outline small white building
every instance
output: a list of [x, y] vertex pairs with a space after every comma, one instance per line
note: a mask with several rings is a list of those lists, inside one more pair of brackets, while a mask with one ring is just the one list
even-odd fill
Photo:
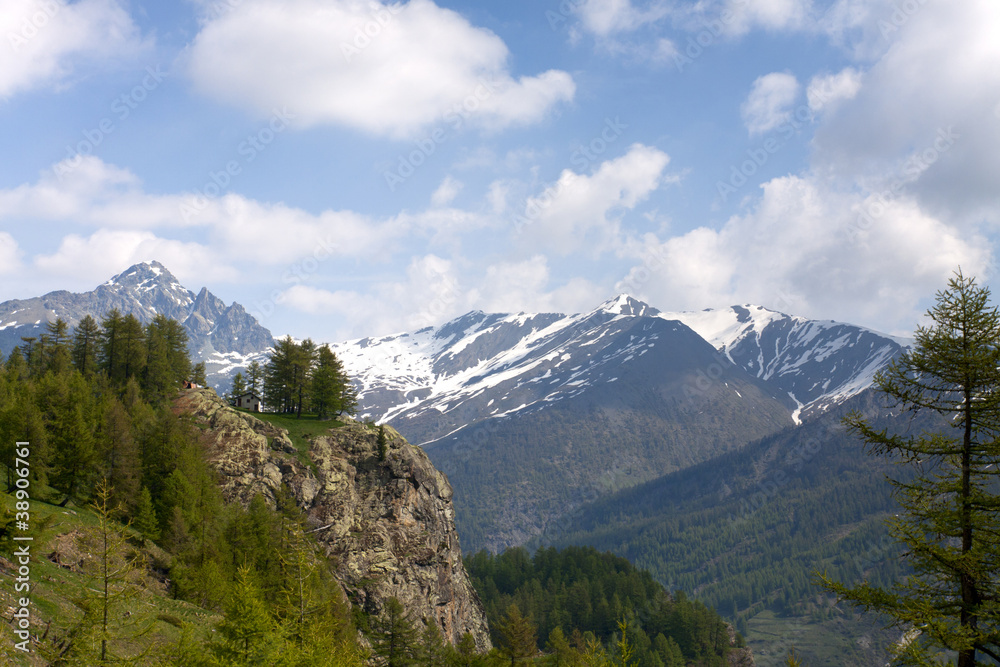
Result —
[[243, 408], [255, 412], [260, 412], [262, 400], [260, 396], [256, 393], [251, 391], [242, 394], [233, 398], [233, 405], [238, 408]]

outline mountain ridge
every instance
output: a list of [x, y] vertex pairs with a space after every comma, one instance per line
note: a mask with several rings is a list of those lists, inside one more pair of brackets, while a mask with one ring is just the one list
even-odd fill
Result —
[[275, 343], [272, 334], [265, 328], [238, 303], [227, 304], [204, 287], [197, 294], [187, 288], [161, 263], [154, 261], [134, 264], [88, 292], [77, 293], [61, 290], [28, 299], [0, 302], [0, 352], [7, 355], [20, 343], [23, 336], [34, 336], [44, 332], [44, 323], [61, 318], [72, 328], [87, 314], [99, 319], [115, 308], [125, 315], [132, 314], [144, 324], [160, 314], [180, 322], [189, 335], [189, 348], [195, 361], [205, 361], [210, 378], [216, 385], [228, 381], [229, 375], [252, 358], [261, 357]]

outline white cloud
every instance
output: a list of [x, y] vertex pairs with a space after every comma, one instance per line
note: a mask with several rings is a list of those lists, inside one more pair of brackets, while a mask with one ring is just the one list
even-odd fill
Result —
[[728, 0], [725, 7], [732, 17], [726, 24], [728, 31], [734, 34], [742, 34], [757, 26], [770, 30], [795, 30], [807, 26], [813, 9], [811, 0]]
[[622, 282], [666, 309], [696, 309], [750, 302], [800, 315], [835, 319], [891, 329], [909, 328], [922, 300], [940, 288], [959, 264], [970, 274], [982, 273], [990, 262], [990, 245], [982, 238], [968, 235], [924, 213], [910, 197], [887, 200], [830, 192], [806, 177], [787, 176], [767, 182], [758, 205], [745, 215], [732, 218], [718, 231], [702, 227], [662, 243], [650, 242], [647, 248], [648, 261]]
[[641, 9], [635, 7], [630, 0], [587, 0], [579, 6], [577, 12], [585, 29], [599, 37], [608, 37], [613, 34], [635, 30], [644, 25], [657, 21], [668, 14], [668, 8], [662, 3], [653, 3], [648, 7]]
[[858, 70], [849, 67], [836, 74], [828, 75], [820, 75], [813, 77], [807, 88], [807, 99], [810, 110], [817, 113], [828, 106], [835, 105], [841, 101], [853, 99], [861, 88], [862, 76]]
[[187, 53], [189, 74], [204, 94], [266, 114], [274, 107], [288, 107], [303, 125], [338, 124], [377, 134], [398, 137], [413, 136], [422, 128], [441, 121], [457, 128], [468, 121], [493, 128], [538, 122], [559, 103], [572, 100], [576, 87], [569, 73], [553, 70], [515, 80], [508, 68], [509, 52], [503, 41], [491, 31], [473, 26], [460, 14], [437, 6], [430, 0], [412, 0], [405, 4], [388, 5], [360, 0], [244, 0], [239, 10], [208, 18]]
[[436, 324], [470, 310], [470, 291], [459, 277], [455, 262], [431, 254], [412, 258], [403, 279], [376, 281], [364, 292], [353, 290], [331, 290], [305, 285], [296, 285], [284, 291], [277, 300], [279, 305], [314, 315], [340, 315], [352, 324], [353, 330], [342, 332], [347, 337], [354, 334], [380, 335], [417, 329]]
[[923, 206], [944, 218], [973, 225], [985, 219], [1000, 224], [997, 194], [1000, 190], [1000, 124], [994, 110], [1000, 101], [1000, 41], [996, 39], [996, 29], [1000, 22], [1000, 4], [989, 0], [971, 0], [960, 3], [917, 3], [915, 11], [894, 17], [893, 6], [884, 6], [872, 18], [883, 26], [884, 55], [867, 70], [857, 95], [826, 112], [815, 137], [814, 168], [825, 177], [857, 182], [874, 191], [902, 178], [914, 181], [910, 188]]
[[584, 247], [594, 248], [595, 255], [610, 250], [620, 241], [620, 212], [634, 208], [658, 188], [664, 180], [664, 172], [669, 162], [669, 156], [658, 149], [635, 143], [624, 156], [603, 162], [592, 175], [578, 174], [568, 169], [563, 171], [557, 182], [538, 195], [528, 199], [523, 215], [518, 224], [522, 237], [533, 244], [540, 244], [562, 255], [570, 254]]
[[70, 4], [65, 0], [5, 0], [0, 16], [0, 34], [3, 56], [0, 68], [0, 99], [17, 93], [63, 83], [84, 63], [91, 61], [107, 61], [130, 62], [146, 47], [130, 16], [119, 0], [83, 0]]
[[480, 285], [472, 297], [476, 308], [489, 312], [560, 312], [569, 313], [585, 311], [596, 306], [595, 295], [600, 295], [603, 291], [588, 279], [581, 277], [572, 278], [566, 284], [553, 287], [547, 259], [544, 255], [535, 255], [525, 260], [497, 263], [488, 267]]
[[744, 122], [751, 135], [764, 133], [777, 127], [790, 118], [792, 112], [791, 108], [799, 94], [799, 83], [793, 75], [785, 72], [774, 72], [755, 79], [750, 95], [740, 108]]
[[449, 175], [442, 182], [436, 190], [432, 193], [431, 200], [432, 205], [436, 207], [443, 207], [449, 205], [455, 198], [462, 188], [463, 184]]
[[338, 333], [342, 339], [357, 336], [381, 335], [414, 330], [444, 322], [476, 309], [489, 312], [578, 312], [595, 307], [595, 295], [603, 291], [585, 278], [573, 278], [561, 285], [553, 285], [547, 260], [543, 255], [534, 255], [527, 259], [494, 263], [481, 270], [469, 261], [443, 258], [432, 254], [411, 259], [404, 276], [374, 282], [365, 290], [329, 290], [314, 286], [296, 285], [284, 291], [277, 300], [279, 305], [315, 316], [337, 316], [351, 323], [350, 329]]
[[18, 271], [21, 267], [21, 253], [17, 242], [12, 235], [6, 232], [0, 232], [0, 275], [12, 274]]
[[201, 244], [160, 238], [150, 231], [116, 230], [101, 229], [87, 237], [71, 234], [63, 238], [55, 253], [34, 257], [33, 265], [50, 279], [54, 277], [64, 277], [83, 284], [99, 284], [115, 273], [137, 262], [156, 260], [163, 262], [181, 280], [188, 278], [198, 281], [232, 281], [238, 276], [237, 271], [224, 263], [217, 252]]

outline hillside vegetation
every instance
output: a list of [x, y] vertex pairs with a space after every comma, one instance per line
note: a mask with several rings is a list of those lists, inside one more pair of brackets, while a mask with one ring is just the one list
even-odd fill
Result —
[[730, 619], [747, 638], [761, 665], [779, 664], [793, 643], [809, 665], [838, 665], [849, 655], [853, 664], [883, 664], [887, 655], [880, 649], [896, 637], [882, 632], [877, 619], [859, 617], [849, 605], [835, 605], [836, 600], [815, 587], [815, 572], [825, 572], [841, 581], [887, 581], [907, 572], [898, 548], [888, 536], [883, 522], [895, 508], [892, 490], [883, 477], [893, 464], [872, 459], [839, 422], [850, 409], [861, 409], [881, 426], [919, 431], [932, 423], [901, 421], [881, 406], [877, 396], [868, 391], [842, 407], [794, 429], [754, 442], [742, 449], [585, 506], [567, 523], [554, 527], [539, 542], [559, 546], [586, 544], [624, 556], [670, 589], [682, 589]]

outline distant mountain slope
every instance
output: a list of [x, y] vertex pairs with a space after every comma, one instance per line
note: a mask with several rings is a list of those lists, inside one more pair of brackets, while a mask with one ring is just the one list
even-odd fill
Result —
[[437, 328], [337, 344], [334, 349], [360, 387], [360, 412], [389, 423], [426, 448], [437, 466], [449, 473], [456, 490], [459, 524], [467, 546], [498, 548], [519, 543], [544, 530], [580, 504], [663, 473], [684, 468], [836, 406], [870, 386], [874, 374], [903, 349], [897, 340], [848, 324], [812, 321], [752, 306], [688, 313], [665, 313], [623, 294], [589, 312], [575, 315], [470, 313]]
[[535, 540], [536, 544], [587, 545], [624, 556], [670, 588], [681, 588], [720, 611], [749, 637], [759, 665], [779, 665], [793, 643], [805, 664], [819, 666], [886, 664], [885, 645], [899, 636], [882, 632], [872, 616], [857, 617], [851, 605], [830, 606], [833, 600], [810, 582], [814, 571], [825, 571], [835, 579], [848, 582], [868, 578], [873, 582], [900, 575], [904, 567], [882, 521], [897, 508], [885, 473], [904, 477], [908, 470], [866, 453], [861, 442], [846, 431], [840, 420], [849, 410], [858, 409], [879, 428], [913, 432], [936, 427], [932, 419], [899, 416], [884, 407], [882, 398], [870, 389], [796, 428], [790, 428], [713, 459], [589, 503]]
[[437, 466], [447, 472], [455, 489], [457, 517], [465, 548], [500, 548], [525, 541], [582, 503], [606, 493], [694, 463], [790, 425], [790, 411], [770, 395], [767, 387], [717, 353], [709, 344], [682, 323], [651, 316], [649, 306], [623, 296], [582, 315], [489, 315], [474, 312], [435, 330], [339, 345], [336, 350], [350, 373], [360, 380], [362, 405], [423, 445]]
[[897, 355], [910, 341], [884, 335], [858, 326], [830, 321], [819, 321], [787, 315], [758, 306], [746, 305], [726, 309], [695, 312], [660, 313], [661, 317], [681, 321], [697, 332], [732, 361], [773, 387], [794, 412], [795, 421], [821, 412], [861, 392], [871, 385], [875, 374]]
[[204, 287], [197, 295], [184, 287], [161, 263], [153, 262], [133, 265], [90, 292], [80, 293], [58, 291], [34, 298], [0, 303], [0, 352], [7, 356], [26, 336], [37, 336], [44, 332], [45, 323], [61, 318], [73, 327], [88, 313], [99, 320], [115, 307], [124, 314], [133, 314], [144, 324], [160, 313], [181, 322], [189, 335], [189, 349], [195, 359], [205, 361], [210, 374], [220, 381], [227, 378], [233, 367], [243, 364], [248, 357], [259, 356], [274, 343], [271, 333], [263, 327], [236, 302], [228, 306]]

